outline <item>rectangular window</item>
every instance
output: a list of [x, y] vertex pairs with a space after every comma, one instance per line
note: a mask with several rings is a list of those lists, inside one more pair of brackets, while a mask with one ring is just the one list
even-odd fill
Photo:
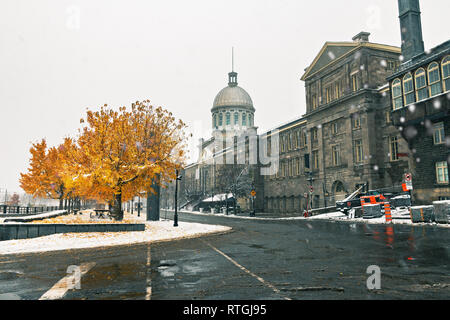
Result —
[[358, 79], [357, 74], [355, 74], [351, 76], [352, 85], [352, 89], [354, 92], [358, 90], [359, 88]]
[[307, 135], [306, 131], [302, 131], [302, 136], [301, 145], [302, 147], [307, 145]]
[[352, 127], [353, 129], [357, 129], [361, 127], [361, 118], [359, 114], [358, 113], [354, 113], [352, 116]]
[[332, 134], [334, 135], [338, 133], [338, 126], [337, 122], [334, 122], [331, 127]]
[[317, 128], [313, 128], [311, 131], [311, 137], [312, 141], [316, 141], [318, 138], [318, 132]]
[[390, 124], [391, 122], [391, 115], [390, 111], [386, 111], [385, 114], [385, 118], [386, 124]]
[[445, 139], [444, 124], [445, 123], [441, 122], [434, 125], [433, 126], [433, 136], [434, 144], [440, 144], [444, 143]]
[[397, 136], [393, 136], [389, 138], [389, 144], [390, 160], [392, 161], [396, 161], [399, 159], [398, 156], [398, 140]]
[[333, 146], [332, 149], [332, 165], [335, 166], [339, 165], [340, 163], [340, 153], [339, 146]]
[[300, 175], [300, 158], [296, 158], [295, 161], [296, 166], [295, 167], [295, 173], [297, 176]]
[[362, 163], [363, 161], [363, 149], [362, 140], [360, 139], [356, 140], [354, 140], [354, 152], [355, 162], [358, 163]]
[[442, 184], [447, 184], [449, 183], [448, 170], [448, 165], [446, 161], [442, 161], [444, 162], [440, 162], [436, 163], [436, 171], [437, 183]]
[[319, 155], [317, 150], [313, 151], [312, 152], [312, 169], [315, 170], [319, 169]]
[[335, 84], [335, 91], [334, 95], [335, 99], [338, 99], [340, 96], [340, 84], [341, 83], [337, 82]]
[[331, 88], [326, 88], [326, 103], [332, 102], [331, 101]]
[[314, 111], [317, 107], [317, 97], [314, 93], [314, 96], [313, 94], [311, 100], [312, 104], [312, 108]]

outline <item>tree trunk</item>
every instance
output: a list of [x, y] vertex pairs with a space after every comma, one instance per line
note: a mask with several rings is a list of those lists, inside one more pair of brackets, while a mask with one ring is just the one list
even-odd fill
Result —
[[111, 216], [112, 216], [114, 220], [119, 221], [123, 220], [122, 202], [121, 200], [122, 194], [120, 190], [119, 193], [118, 193], [114, 195], [114, 199], [113, 206], [111, 212]]
[[59, 199], [59, 210], [63, 210], [63, 198], [62, 195]]

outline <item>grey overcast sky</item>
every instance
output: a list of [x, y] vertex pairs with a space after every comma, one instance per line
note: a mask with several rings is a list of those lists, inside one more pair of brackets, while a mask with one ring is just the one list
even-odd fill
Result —
[[[59, 144], [65, 136], [75, 136], [86, 107], [95, 108], [106, 103], [113, 107], [126, 106], [137, 100], [147, 99], [170, 110], [207, 139], [210, 131], [210, 111], [215, 96], [227, 83], [227, 74], [231, 68], [231, 46], [235, 47], [235, 70], [239, 73], [238, 82], [252, 97], [256, 109], [255, 122], [261, 132], [302, 115], [305, 110], [304, 84], [299, 80], [302, 74], [326, 41], [348, 41], [361, 30], [371, 32], [370, 42], [400, 46], [397, 0], [188, 0], [127, 0], [1, 0], [0, 5], [0, 188], [21, 192], [18, 181], [20, 172], [25, 172], [28, 165], [30, 144], [45, 137], [50, 145]], [[421, 0], [424, 41], [426, 48], [431, 48], [449, 39], [448, 16], [450, 5], [449, 0]]]

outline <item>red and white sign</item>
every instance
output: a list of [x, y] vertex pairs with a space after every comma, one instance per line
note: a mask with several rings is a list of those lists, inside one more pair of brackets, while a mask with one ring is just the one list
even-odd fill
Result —
[[408, 174], [405, 174], [404, 178], [406, 182], [411, 182], [412, 181], [412, 177], [410, 173], [406, 173]]
[[402, 184], [402, 190], [406, 192], [406, 191], [413, 190], [413, 186], [411, 181], [407, 181], [407, 182]]
[[313, 186], [310, 186], [310, 193], [313, 193], [314, 189]]

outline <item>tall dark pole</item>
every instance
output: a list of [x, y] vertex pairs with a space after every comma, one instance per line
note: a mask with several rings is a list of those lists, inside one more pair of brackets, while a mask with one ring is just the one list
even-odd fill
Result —
[[177, 168], [176, 171], [176, 176], [175, 193], [175, 202], [174, 207], [175, 205], [174, 221], [174, 225], [172, 226], [177, 227], [178, 225], [178, 220], [177, 203], [177, 198], [178, 188], [179, 172]]

